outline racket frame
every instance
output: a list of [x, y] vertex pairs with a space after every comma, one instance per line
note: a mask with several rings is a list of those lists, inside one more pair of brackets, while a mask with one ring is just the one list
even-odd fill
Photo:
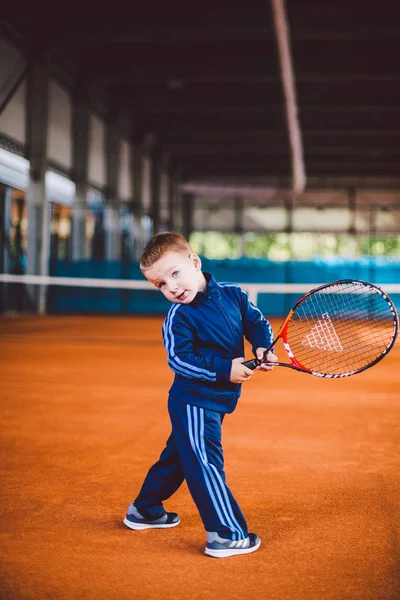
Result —
[[[256, 358], [243, 363], [244, 365], [253, 370], [262, 364], [274, 366], [281, 366], [294, 369], [298, 371], [323, 378], [328, 378], [333, 379], [346, 377], [360, 373], [378, 363], [386, 356], [393, 346], [396, 340], [399, 329], [399, 319], [397, 311], [390, 297], [377, 285], [362, 280], [350, 279], [343, 279], [324, 284], [311, 290], [301, 297], [296, 302], [281, 325], [275, 338], [268, 348], [264, 352], [264, 358], [260, 360]], [[394, 327], [394, 333], [391, 341], [386, 348], [378, 357], [362, 368], [342, 374], [329, 374], [311, 370], [303, 366], [295, 357], [290, 347], [287, 337], [287, 332], [290, 321], [298, 306], [305, 300], [312, 295], [324, 289], [336, 285], [345, 284], [350, 283], [360, 284], [375, 289], [387, 302], [392, 312]], [[290, 363], [276, 362], [269, 362], [264, 359], [277, 343], [279, 339], [281, 339], [287, 355], [290, 359]]]

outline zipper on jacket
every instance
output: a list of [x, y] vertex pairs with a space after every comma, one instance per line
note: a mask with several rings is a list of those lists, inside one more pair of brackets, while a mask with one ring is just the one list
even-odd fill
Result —
[[236, 339], [235, 336], [234, 331], [231, 324], [230, 320], [227, 317], [225, 313], [219, 305], [217, 301], [213, 299], [210, 298], [215, 304], [222, 315], [224, 319], [228, 325], [230, 331], [232, 336], [233, 341], [234, 343]]

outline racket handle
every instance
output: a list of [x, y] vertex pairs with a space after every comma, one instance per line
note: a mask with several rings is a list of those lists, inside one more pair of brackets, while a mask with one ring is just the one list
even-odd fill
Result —
[[260, 363], [261, 362], [256, 359], [251, 359], [253, 360], [249, 360], [242, 363], [243, 365], [252, 370], [255, 370], [256, 368]]

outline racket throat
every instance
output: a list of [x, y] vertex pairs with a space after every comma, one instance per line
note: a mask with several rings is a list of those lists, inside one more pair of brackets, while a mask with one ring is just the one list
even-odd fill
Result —
[[300, 369], [304, 371], [309, 372], [310, 370], [299, 362], [295, 357], [291, 349], [289, 344], [286, 340], [282, 338], [282, 341], [286, 352], [289, 358], [291, 365], [286, 365], [288, 366], [292, 366], [296, 368]]

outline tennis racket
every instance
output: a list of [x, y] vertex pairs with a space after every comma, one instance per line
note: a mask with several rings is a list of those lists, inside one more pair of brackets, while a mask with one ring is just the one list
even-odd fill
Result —
[[[263, 363], [278, 366], [283, 366], [324, 378], [342, 378], [359, 373], [373, 366], [385, 357], [394, 345], [398, 333], [399, 325], [398, 316], [394, 304], [385, 292], [375, 285], [364, 281], [345, 279], [326, 284], [312, 290], [296, 302], [281, 326], [276, 338], [265, 352], [263, 360], [254, 359], [242, 363], [252, 370]], [[279, 362], [269, 363], [265, 358], [267, 354], [275, 345], [281, 339], [291, 364]]]

